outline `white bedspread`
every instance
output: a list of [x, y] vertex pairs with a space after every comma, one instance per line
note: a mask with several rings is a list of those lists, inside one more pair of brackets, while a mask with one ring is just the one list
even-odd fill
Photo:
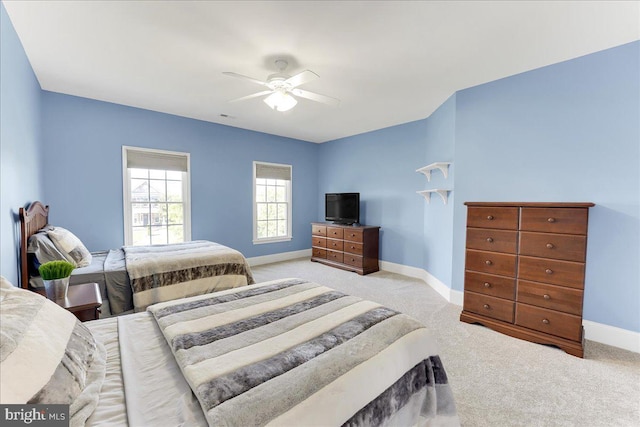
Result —
[[171, 352], [150, 313], [145, 312], [114, 318], [110, 318], [85, 323], [97, 339], [103, 343], [107, 350], [107, 369], [106, 378], [101, 391], [98, 407], [86, 423], [87, 427], [103, 426], [107, 427], [134, 426], [192, 426], [196, 427], [207, 425], [199, 405], [179, 369]]

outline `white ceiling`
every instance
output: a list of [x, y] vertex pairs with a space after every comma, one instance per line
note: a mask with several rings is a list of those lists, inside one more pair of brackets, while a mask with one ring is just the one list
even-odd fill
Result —
[[[455, 91], [640, 39], [640, 1], [377, 1], [373, 2], [271, 1], [4, 1], [5, 6], [42, 89], [147, 109], [313, 142], [323, 142], [428, 117]], [[227, 101], [262, 90], [260, 86], [221, 74], [228, 70], [263, 80], [276, 70], [273, 61], [277, 58], [289, 59], [289, 75], [309, 68], [321, 77], [301, 87], [342, 100], [336, 108], [301, 99], [295, 109], [282, 113], [271, 110], [258, 98], [233, 104]]]

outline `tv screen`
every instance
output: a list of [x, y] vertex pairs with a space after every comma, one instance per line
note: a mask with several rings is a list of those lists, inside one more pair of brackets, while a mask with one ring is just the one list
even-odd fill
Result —
[[332, 221], [341, 224], [350, 224], [359, 223], [359, 214], [360, 208], [359, 193], [327, 193], [325, 196], [325, 217], [326, 221]]

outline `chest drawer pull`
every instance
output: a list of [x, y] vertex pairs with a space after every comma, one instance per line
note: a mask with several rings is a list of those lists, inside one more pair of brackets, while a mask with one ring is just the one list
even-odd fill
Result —
[[550, 295], [546, 294], [544, 294], [543, 297], [545, 300], [549, 300], [551, 299]]
[[546, 274], [552, 274], [553, 272], [553, 270], [549, 269], [547, 269], [545, 270]]
[[486, 309], [490, 309], [490, 305], [489, 304], [485, 304], [482, 306]]
[[546, 248], [550, 249], [554, 248], [554, 245], [551, 243], [547, 243], [546, 246]]
[[489, 237], [485, 240], [490, 243], [494, 242], [493, 241], [493, 238]]
[[492, 220], [495, 218], [491, 215], [488, 215], [487, 218], [487, 220]]
[[555, 218], [551, 217], [546, 220], [550, 223], [554, 223], [556, 221]]
[[493, 264], [491, 260], [486, 260], [485, 263], [487, 265], [491, 265]]
[[491, 286], [492, 285], [488, 282], [485, 282], [484, 285], [485, 288], [490, 288]]
[[549, 320], [545, 318], [545, 319], [542, 320], [542, 323], [545, 324], [549, 324], [550, 322]]

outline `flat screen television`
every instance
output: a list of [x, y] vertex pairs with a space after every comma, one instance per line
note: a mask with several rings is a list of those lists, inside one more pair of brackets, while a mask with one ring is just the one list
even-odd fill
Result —
[[325, 193], [325, 217], [326, 221], [331, 221], [338, 224], [350, 224], [359, 223], [360, 206], [359, 193]]

